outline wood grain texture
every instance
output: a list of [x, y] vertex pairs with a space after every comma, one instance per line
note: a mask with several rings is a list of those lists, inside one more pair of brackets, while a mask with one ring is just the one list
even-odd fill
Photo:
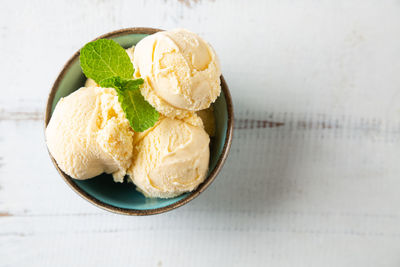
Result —
[[[3, 75], [0, 103], [0, 266], [259, 266], [347, 266], [352, 267], [399, 266], [400, 236], [400, 96], [400, 3], [396, 1], [233, 1], [226, 0], [166, 1], [147, 0], [135, 1], [48, 1], [10, 1], [0, 9], [0, 71]], [[184, 27], [197, 32], [213, 45], [220, 58], [223, 72], [231, 91], [236, 112], [234, 139], [229, 157], [224, 168], [213, 184], [198, 198], [189, 204], [169, 213], [149, 217], [135, 218], [111, 214], [97, 208], [77, 196], [58, 175], [47, 154], [43, 130], [43, 116], [48, 92], [62, 66], [74, 52], [96, 36], [116, 29], [141, 26], [169, 29], [177, 27]]]

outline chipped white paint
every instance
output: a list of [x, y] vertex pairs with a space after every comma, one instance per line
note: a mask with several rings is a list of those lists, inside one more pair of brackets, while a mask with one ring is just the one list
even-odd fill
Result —
[[[0, 104], [0, 266], [252, 266], [375, 266], [399, 266], [400, 262], [400, 49], [400, 1], [231, 1], [227, 0], [165, 1], [47, 1], [9, 1], [0, 8], [0, 70], [2, 81]], [[61, 180], [49, 160], [44, 142], [42, 117], [48, 92], [62, 66], [73, 53], [89, 40], [108, 31], [135, 26], [166, 28], [185, 27], [199, 33], [214, 46], [222, 62], [223, 73], [230, 87], [234, 100], [237, 122], [230, 156], [222, 172], [210, 188], [192, 203], [169, 213], [148, 217], [123, 217], [100, 210], [80, 198]]]

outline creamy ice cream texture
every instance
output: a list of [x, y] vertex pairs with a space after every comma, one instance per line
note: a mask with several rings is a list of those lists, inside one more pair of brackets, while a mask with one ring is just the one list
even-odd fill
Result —
[[145, 81], [141, 91], [147, 101], [151, 104], [162, 114], [169, 117], [175, 117], [182, 118], [190, 115], [196, 111], [208, 108], [216, 99], [220, 94], [221, 89], [220, 84], [220, 78], [221, 72], [218, 59], [212, 47], [197, 35], [189, 31], [182, 29], [160, 32], [142, 39], [135, 47], [133, 63], [135, 68], [135, 76], [143, 78]]
[[117, 95], [114, 89], [109, 88], [91, 87], [83, 87], [58, 102], [50, 121], [46, 129], [46, 138], [48, 149], [60, 168], [67, 174], [76, 179], [87, 179], [98, 175], [104, 172], [113, 174], [114, 180], [122, 182], [127, 169], [130, 165], [132, 160], [133, 146], [132, 142], [134, 134], [117, 99]]
[[158, 122], [156, 126], [149, 130], [136, 140], [132, 165], [129, 169], [128, 172], [132, 180], [141, 192], [148, 197], [153, 197], [170, 198], [195, 189], [205, 179], [208, 168], [209, 158], [209, 137], [202, 127], [197, 127], [180, 120], [164, 117]]

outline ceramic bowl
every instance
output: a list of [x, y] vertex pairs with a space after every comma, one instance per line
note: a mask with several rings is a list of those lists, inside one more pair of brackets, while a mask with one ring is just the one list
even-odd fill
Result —
[[[216, 136], [211, 138], [210, 147], [210, 156], [209, 171], [207, 177], [203, 183], [198, 186], [196, 190], [171, 199], [149, 198], [145, 198], [141, 193], [137, 191], [132, 183], [114, 183], [111, 175], [103, 174], [91, 179], [85, 180], [75, 180], [63, 172], [58, 166], [54, 158], [50, 155], [52, 162], [61, 176], [72, 189], [82, 197], [97, 206], [106, 210], [120, 214], [131, 215], [148, 215], [162, 213], [179, 207], [189, 202], [195, 198], [209, 186], [219, 173], [227, 157], [232, 140], [233, 124], [233, 110], [231, 98], [228, 87], [222, 75], [221, 82], [222, 91], [217, 101], [213, 104], [216, 123]], [[55, 82], [51, 90], [48, 98], [45, 119], [45, 126], [46, 128], [53, 111], [60, 98], [67, 96], [84, 85], [86, 79], [82, 72], [79, 62], [79, 52], [78, 50], [65, 65]], [[104, 38], [113, 39], [125, 48], [130, 47], [138, 42], [143, 38], [161, 30], [150, 28], [129, 28], [108, 33], [95, 39]]]

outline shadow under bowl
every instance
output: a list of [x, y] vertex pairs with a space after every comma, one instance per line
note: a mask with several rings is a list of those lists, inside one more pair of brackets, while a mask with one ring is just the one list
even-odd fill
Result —
[[[151, 198], [146, 198], [139, 192], [135, 190], [135, 185], [131, 183], [117, 183], [113, 182], [112, 176], [108, 174], [103, 174], [88, 180], [77, 180], [64, 173], [58, 166], [54, 158], [50, 155], [53, 163], [60, 174], [70, 187], [82, 197], [97, 206], [111, 212], [127, 215], [148, 215], [162, 213], [179, 207], [194, 199], [210, 185], [221, 169], [227, 157], [231, 145], [233, 129], [233, 108], [231, 98], [228, 87], [222, 75], [221, 78], [221, 85], [222, 91], [220, 96], [213, 105], [216, 124], [216, 136], [211, 138], [210, 147], [210, 156], [209, 171], [207, 177], [203, 183], [198, 186], [196, 190], [171, 199]], [[45, 129], [57, 103], [61, 98], [67, 96], [84, 85], [86, 79], [80, 67], [79, 60], [79, 52], [78, 50], [65, 65], [55, 82], [52, 88], [48, 98], [45, 117]], [[127, 48], [135, 44], [145, 37], [161, 30], [150, 28], [129, 28], [111, 32], [101, 36], [95, 39], [105, 38], [111, 39], [119, 43], [122, 47]]]

